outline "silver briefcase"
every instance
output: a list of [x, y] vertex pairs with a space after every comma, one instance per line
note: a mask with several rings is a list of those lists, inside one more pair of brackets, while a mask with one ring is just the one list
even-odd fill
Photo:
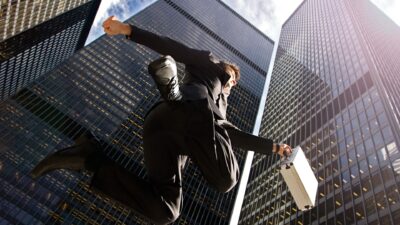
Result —
[[280, 171], [293, 197], [298, 208], [303, 211], [311, 209], [315, 205], [315, 201], [318, 187], [318, 182], [303, 151], [300, 146], [297, 146], [289, 157], [283, 160], [280, 165]]

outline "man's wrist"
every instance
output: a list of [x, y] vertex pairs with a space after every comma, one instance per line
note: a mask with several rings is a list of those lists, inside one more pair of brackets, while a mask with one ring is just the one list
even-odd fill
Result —
[[278, 153], [280, 148], [280, 145], [279, 144], [275, 144], [274, 142], [272, 152], [274, 153]]
[[131, 24], [124, 23], [122, 26], [121, 33], [126, 36], [129, 37], [133, 36], [132, 35], [132, 29], [130, 25]]

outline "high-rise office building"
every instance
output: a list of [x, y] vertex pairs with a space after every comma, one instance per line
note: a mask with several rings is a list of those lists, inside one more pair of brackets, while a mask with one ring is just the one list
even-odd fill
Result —
[[[121, 36], [103, 36], [68, 59], [59, 67], [34, 82], [0, 105], [0, 134], [1, 152], [0, 156], [1, 202], [0, 213], [1, 223], [24, 224], [147, 224], [146, 220], [137, 216], [128, 209], [106, 198], [93, 194], [88, 187], [89, 174], [80, 174], [64, 170], [51, 173], [35, 181], [31, 180], [27, 174], [44, 157], [57, 149], [73, 144], [73, 139], [86, 130], [90, 130], [109, 145], [106, 149], [108, 155], [131, 171], [145, 177], [146, 173], [143, 166], [142, 141], [142, 128], [145, 115], [152, 105], [159, 100], [159, 95], [153, 82], [147, 72], [147, 64], [160, 56], [156, 52], [134, 43]], [[191, 0], [186, 2], [165, 0], [156, 2], [131, 18], [129, 22], [153, 32], [171, 37], [193, 48], [210, 50], [218, 57], [234, 62], [241, 67], [242, 78], [229, 98], [228, 117], [234, 124], [246, 131], [252, 131], [274, 43], [220, 1], [209, 0], [201, 1]], [[189, 162], [185, 169], [183, 189], [184, 190], [183, 211], [176, 224], [228, 224], [235, 197], [236, 189], [226, 194], [219, 193], [208, 186], [195, 165]], [[244, 151], [236, 149], [239, 162], [243, 165]], [[183, 66], [179, 65], [179, 74], [182, 81], [184, 73]]]
[[253, 162], [239, 224], [397, 224], [400, 219], [400, 209], [399, 186], [400, 181], [399, 126], [399, 79], [400, 67], [396, 60], [400, 57], [400, 29], [371, 3], [363, 0], [348, 1], [344, 0], [333, 1], [327, 0], [305, 0], [283, 25], [276, 54], [260, 134], [278, 141], [289, 144], [294, 147], [300, 145], [305, 152], [319, 183], [315, 206], [311, 211], [303, 212], [298, 210], [278, 170], [279, 160], [275, 157], [265, 157], [257, 154]]
[[57, 1], [48, 0], [40, 1], [18, 0], [14, 1], [0, 1], [0, 100], [3, 100], [12, 95], [32, 81], [53, 69], [61, 62], [70, 56], [79, 49], [83, 47], [94, 19], [101, 0], [75, 0], [69, 1], [65, 0]]

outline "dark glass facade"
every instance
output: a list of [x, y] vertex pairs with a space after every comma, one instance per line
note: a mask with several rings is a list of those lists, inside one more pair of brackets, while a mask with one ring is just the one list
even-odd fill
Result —
[[[108, 144], [106, 151], [109, 156], [131, 171], [145, 177], [146, 173], [143, 165], [142, 142], [142, 128], [145, 115], [152, 105], [160, 99], [153, 82], [147, 72], [147, 64], [157, 58], [158, 54], [149, 49], [126, 40], [122, 36], [114, 37], [102, 36], [65, 61], [57, 68], [34, 82], [0, 105], [0, 138], [1, 152], [0, 159], [1, 199], [0, 218], [1, 224], [148, 224], [146, 220], [137, 216], [133, 212], [109, 199], [94, 194], [88, 189], [89, 174], [80, 174], [64, 170], [51, 173], [36, 181], [31, 180], [27, 174], [43, 157], [57, 149], [73, 144], [73, 139], [86, 130], [90, 130]], [[191, 47], [210, 50], [218, 57], [237, 63], [241, 67], [242, 77], [237, 88], [231, 93], [227, 116], [234, 124], [246, 131], [252, 131], [274, 42], [250, 25], [221, 2], [212, 0], [200, 1], [193, 0], [183, 2], [166, 0], [156, 2], [133, 17], [129, 21], [148, 30], [167, 36], [182, 42]], [[184, 175], [184, 205], [182, 215], [175, 224], [228, 224], [236, 193], [236, 189], [226, 194], [219, 193], [208, 186], [195, 165], [188, 163]], [[244, 151], [236, 149], [239, 162], [243, 165]], [[183, 79], [183, 65], [178, 65], [180, 78]], [[257, 43], [257, 48], [250, 48], [250, 43]]]
[[400, 55], [400, 49], [397, 43], [400, 37], [400, 29], [372, 4], [368, 1], [357, 0], [353, 1], [305, 0], [283, 25], [277, 50], [261, 126], [260, 135], [294, 146], [300, 145], [305, 152], [319, 183], [315, 208], [306, 212], [298, 210], [277, 168], [279, 162], [277, 157], [267, 157], [256, 154], [253, 162], [239, 224], [398, 224], [400, 220], [400, 200], [399, 195], [400, 169], [398, 108], [400, 99], [398, 90], [400, 69], [396, 60]]
[[3, 100], [12, 95], [35, 79], [54, 69], [57, 65], [70, 56], [79, 49], [83, 47], [94, 19], [101, 0], [67, 1], [49, 1], [51, 0], [40, 1], [16, 0], [18, 1], [2, 1], [0, 8], [0, 94], [0, 100]]

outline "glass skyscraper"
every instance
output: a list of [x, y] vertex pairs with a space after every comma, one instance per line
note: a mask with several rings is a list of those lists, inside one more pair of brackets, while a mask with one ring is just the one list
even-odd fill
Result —
[[13, 1], [0, 1], [0, 100], [3, 100], [12, 95], [35, 79], [55, 68], [60, 63], [69, 57], [79, 49], [83, 47], [94, 19], [101, 0], [63, 0], [59, 1], [47, 0], [40, 1], [20, 0]]
[[[121, 36], [113, 37], [104, 36], [90, 44], [64, 62], [54, 70], [38, 79], [12, 97], [0, 104], [0, 177], [1, 181], [0, 196], [0, 224], [148, 224], [146, 220], [111, 200], [94, 194], [88, 189], [89, 174], [80, 174], [64, 170], [51, 173], [33, 182], [27, 174], [34, 166], [48, 154], [56, 150], [73, 144], [73, 139], [86, 130], [90, 130], [108, 144], [106, 151], [109, 156], [131, 171], [145, 177], [142, 149], [142, 128], [145, 114], [159, 99], [159, 95], [151, 78], [147, 73], [147, 64], [160, 56], [146, 47], [133, 43]], [[209, 50], [218, 57], [234, 62], [240, 66], [242, 75], [238, 87], [234, 89], [229, 98], [228, 117], [234, 124], [246, 131], [251, 132], [255, 121], [274, 43], [233, 11], [222, 2], [213, 0], [195, 1], [179, 1], [164, 0], [155, 2], [128, 21], [147, 30], [178, 40], [193, 48]], [[226, 194], [222, 194], [208, 187], [196, 165], [189, 163], [185, 168], [183, 190], [183, 213], [175, 224], [228, 224], [236, 193], [236, 189]], [[242, 166], [245, 152], [236, 148], [238, 160]], [[183, 66], [178, 64], [180, 79], [184, 79]]]
[[315, 207], [311, 211], [303, 212], [298, 210], [277, 168], [279, 164], [278, 158], [256, 155], [253, 162], [239, 224], [394, 224], [398, 224], [400, 220], [400, 201], [399, 194], [400, 172], [399, 135], [400, 67], [397, 61], [400, 56], [400, 29], [371, 3], [363, 0], [305, 0], [283, 25], [278, 45], [261, 127], [260, 135], [294, 146], [300, 145], [305, 152], [319, 183]]

